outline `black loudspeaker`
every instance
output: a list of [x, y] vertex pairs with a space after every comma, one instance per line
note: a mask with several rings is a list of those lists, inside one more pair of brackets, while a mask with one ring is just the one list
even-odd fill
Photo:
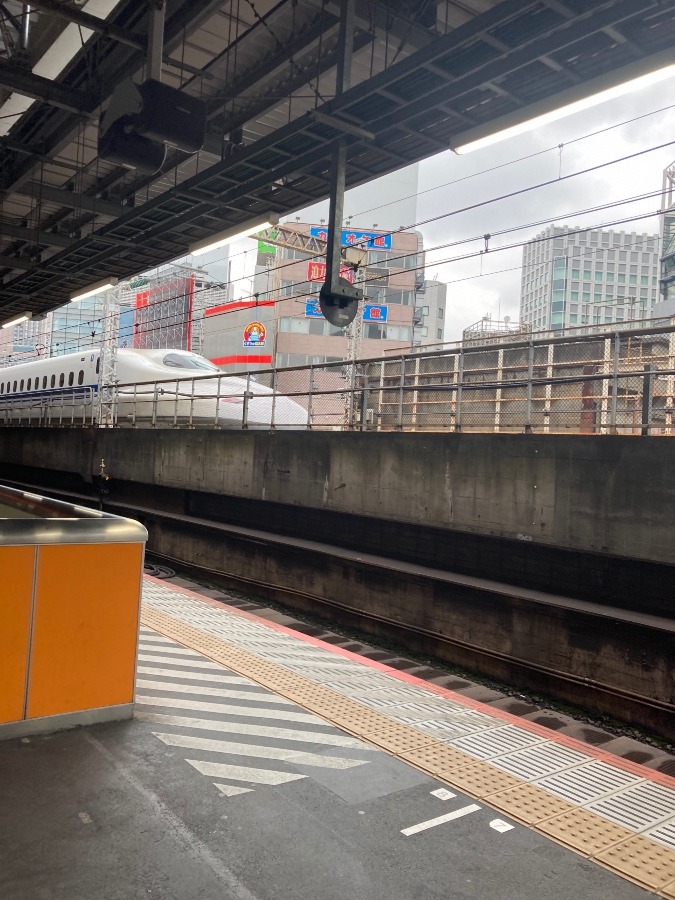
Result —
[[188, 153], [194, 153], [202, 147], [206, 130], [206, 103], [152, 79], [138, 85], [128, 79], [116, 88], [99, 126], [99, 157], [152, 175], [161, 167], [166, 151], [166, 144], [172, 145]]

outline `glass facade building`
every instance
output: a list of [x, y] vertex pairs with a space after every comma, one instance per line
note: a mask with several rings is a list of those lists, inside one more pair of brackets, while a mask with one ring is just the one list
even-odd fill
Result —
[[654, 234], [594, 229], [585, 230], [564, 226], [551, 226], [524, 245], [519, 318], [533, 330], [557, 330], [568, 327], [606, 324], [649, 318], [659, 296], [659, 236]]

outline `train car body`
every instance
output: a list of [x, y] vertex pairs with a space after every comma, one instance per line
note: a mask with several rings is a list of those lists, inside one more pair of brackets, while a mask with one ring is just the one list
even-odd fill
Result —
[[7, 424], [96, 424], [101, 414], [101, 400], [105, 399], [105, 409], [113, 424], [138, 426], [205, 425], [240, 428], [306, 428], [309, 424], [308, 412], [302, 405], [249, 377], [228, 375], [205, 358], [189, 351], [167, 350], [137, 350], [124, 348], [117, 351], [115, 383], [107, 387], [105, 398], [99, 396], [101, 354], [96, 350], [36, 360], [0, 369], [0, 422]]

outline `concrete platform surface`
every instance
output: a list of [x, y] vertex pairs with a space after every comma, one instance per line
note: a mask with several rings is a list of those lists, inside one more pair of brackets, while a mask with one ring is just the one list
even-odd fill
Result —
[[[615, 769], [612, 784], [596, 747], [585, 757], [569, 737], [556, 745], [543, 728], [525, 723], [520, 740], [508, 714], [495, 711], [490, 722], [477, 700], [458, 704], [451, 692], [298, 634], [283, 627], [146, 578], [144, 623], [140, 642], [135, 719], [0, 744], [0, 899], [5, 900], [230, 900], [345, 900], [475, 900], [492, 897], [502, 900], [629, 900], [651, 896], [675, 897], [675, 854], [668, 847], [670, 819], [661, 814], [671, 795], [668, 779], [650, 780], [639, 766]], [[513, 758], [534, 748], [550, 782], [556, 771], [560, 783], [544, 789], [526, 781]], [[636, 789], [643, 814], [639, 831], [622, 822], [621, 798]], [[637, 839], [637, 864], [622, 877], [615, 871], [616, 850]], [[572, 823], [576, 837], [566, 835], [565, 817], [579, 812], [589, 830], [579, 843], [580, 822]], [[564, 798], [576, 771], [576, 793], [585, 791], [583, 805]], [[502, 748], [486, 763], [485, 747], [498, 748]], [[598, 790], [607, 807], [598, 813]]]

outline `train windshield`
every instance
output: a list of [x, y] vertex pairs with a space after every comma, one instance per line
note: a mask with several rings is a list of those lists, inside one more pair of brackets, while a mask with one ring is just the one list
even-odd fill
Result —
[[181, 354], [177, 353], [169, 353], [163, 359], [163, 364], [170, 367], [186, 369], [193, 369], [213, 371], [220, 371], [218, 367], [205, 358], [194, 355]]

